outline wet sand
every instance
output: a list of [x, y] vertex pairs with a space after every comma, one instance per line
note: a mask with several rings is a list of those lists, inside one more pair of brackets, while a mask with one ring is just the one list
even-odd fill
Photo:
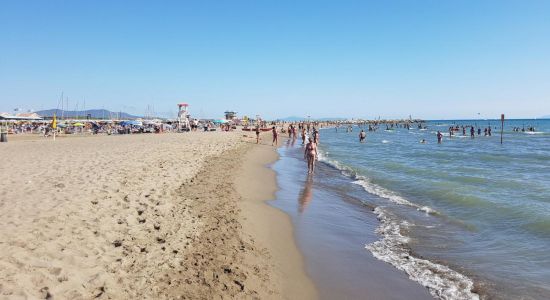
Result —
[[339, 171], [321, 163], [317, 163], [316, 172], [312, 177], [307, 175], [306, 163], [302, 160], [303, 153], [297, 141], [294, 147], [283, 146], [279, 151], [281, 159], [274, 164], [273, 168], [277, 173], [279, 189], [275, 200], [269, 203], [286, 212], [292, 219], [297, 242], [305, 257], [308, 273], [316, 284], [321, 299], [433, 299], [428, 289], [409, 279], [406, 274], [377, 259], [365, 248], [365, 244], [381, 239], [374, 233], [379, 223], [371, 208], [362, 204], [361, 199], [369, 196], [359, 186], [351, 184], [348, 179], [342, 176]]
[[313, 283], [306, 274], [304, 260], [295, 242], [291, 220], [285, 213], [265, 203], [265, 201], [273, 200], [278, 189], [276, 182], [276, 175], [274, 171], [266, 167], [279, 159], [274, 147], [266, 145], [253, 145], [249, 151], [244, 155], [244, 159], [241, 176], [236, 177], [236, 183], [237, 191], [243, 196], [242, 209], [244, 218], [243, 223], [244, 231], [250, 233], [258, 244], [267, 248], [273, 264], [270, 282], [278, 287], [282, 293], [275, 298], [298, 299], [316, 299], [318, 295]]

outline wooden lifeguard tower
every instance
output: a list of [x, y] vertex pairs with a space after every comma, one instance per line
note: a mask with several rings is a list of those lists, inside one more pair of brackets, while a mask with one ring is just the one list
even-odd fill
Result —
[[178, 110], [177, 125], [178, 131], [189, 131], [190, 129], [189, 113], [188, 110], [189, 105], [186, 103], [178, 103]]

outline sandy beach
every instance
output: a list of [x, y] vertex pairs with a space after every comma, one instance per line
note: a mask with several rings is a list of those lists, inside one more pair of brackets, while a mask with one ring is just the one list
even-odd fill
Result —
[[232, 298], [316, 298], [316, 292], [311, 280], [306, 276], [303, 260], [294, 242], [291, 223], [284, 213], [264, 204], [276, 191], [275, 174], [264, 166], [276, 160], [274, 148], [255, 144], [240, 132], [224, 133], [205, 133], [129, 135], [58, 138], [55, 142], [41, 138], [16, 140], [0, 145], [2, 184], [0, 192], [0, 298], [114, 299], [147, 298], [195, 299]]

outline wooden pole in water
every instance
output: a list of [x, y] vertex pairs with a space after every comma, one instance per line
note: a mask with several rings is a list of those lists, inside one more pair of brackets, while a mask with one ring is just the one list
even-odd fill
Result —
[[505, 115], [503, 114], [501, 114], [501, 146], [503, 143], [503, 131], [504, 123]]

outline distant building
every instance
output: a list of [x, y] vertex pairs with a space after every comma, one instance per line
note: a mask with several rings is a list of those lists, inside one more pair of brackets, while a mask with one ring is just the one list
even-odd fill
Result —
[[237, 112], [231, 111], [227, 111], [223, 114], [225, 114], [225, 119], [228, 120], [234, 120], [236, 118], [237, 114]]
[[12, 115], [8, 113], [0, 113], [0, 119], [7, 120], [25, 120], [32, 121], [43, 120], [43, 117], [39, 115], [36, 113], [20, 113], [13, 115]]

